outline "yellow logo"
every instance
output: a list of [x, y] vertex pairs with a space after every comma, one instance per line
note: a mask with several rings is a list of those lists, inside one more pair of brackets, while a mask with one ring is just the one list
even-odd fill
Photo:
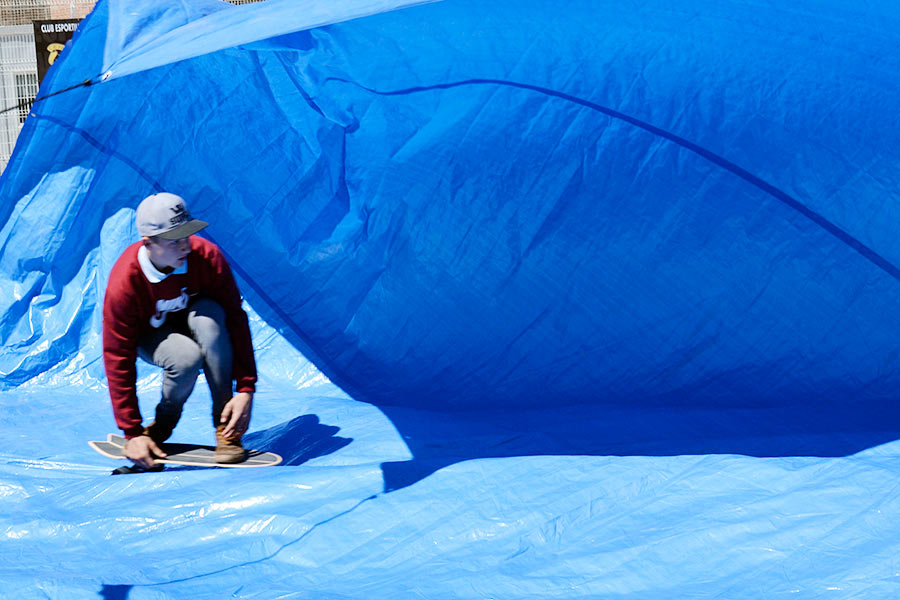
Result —
[[60, 53], [64, 48], [64, 44], [58, 43], [52, 43], [47, 46], [47, 49], [50, 53], [48, 61], [49, 64], [52, 65]]

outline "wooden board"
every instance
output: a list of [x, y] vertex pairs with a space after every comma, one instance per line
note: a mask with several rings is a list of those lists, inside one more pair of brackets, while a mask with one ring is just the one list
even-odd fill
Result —
[[[163, 464], [169, 464], [206, 467], [225, 467], [229, 468], [274, 466], [282, 462], [282, 458], [277, 454], [255, 450], [247, 450], [247, 457], [245, 461], [238, 463], [217, 463], [214, 459], [215, 447], [193, 444], [171, 443], [163, 443], [161, 447], [169, 455], [165, 458], [155, 458], [156, 462]], [[124, 437], [109, 433], [107, 441], [88, 441], [89, 445], [100, 454], [109, 458], [118, 459], [124, 459], [123, 450], [126, 441]]]

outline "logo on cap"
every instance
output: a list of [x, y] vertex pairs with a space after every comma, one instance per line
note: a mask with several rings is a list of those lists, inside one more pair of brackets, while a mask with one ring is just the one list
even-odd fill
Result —
[[170, 219], [170, 224], [174, 227], [189, 220], [191, 218], [189, 213], [183, 203], [180, 203], [170, 208], [176, 215]]

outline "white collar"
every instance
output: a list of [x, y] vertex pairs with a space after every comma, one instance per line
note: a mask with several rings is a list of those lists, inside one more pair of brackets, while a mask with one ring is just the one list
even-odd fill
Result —
[[164, 273], [158, 270], [153, 264], [149, 257], [149, 254], [145, 246], [141, 246], [138, 251], [138, 261], [145, 276], [151, 283], [159, 283], [164, 280], [170, 275], [187, 273], [187, 260], [184, 261], [181, 266], [170, 273]]

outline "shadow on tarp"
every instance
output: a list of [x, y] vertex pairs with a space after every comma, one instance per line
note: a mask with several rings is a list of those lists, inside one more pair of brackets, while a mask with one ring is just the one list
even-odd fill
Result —
[[[856, 398], [835, 389], [825, 400], [794, 399], [777, 404], [770, 399], [757, 401], [734, 395], [720, 399], [707, 392], [704, 397], [692, 400], [674, 396], [630, 403], [622, 401], [599, 401], [588, 404], [532, 408], [504, 407], [450, 411], [437, 410], [433, 397], [416, 408], [411, 400], [402, 407], [373, 401], [341, 384], [341, 377], [313, 359], [322, 372], [357, 401], [373, 404], [389, 419], [413, 456], [412, 460], [382, 463], [385, 492], [410, 486], [442, 468], [467, 460], [529, 456], [662, 456], [732, 454], [756, 457], [838, 457], [847, 456], [900, 439], [900, 403], [892, 398], [865, 397]], [[288, 464], [299, 464], [313, 457], [317, 451], [335, 451], [352, 440], [331, 437], [315, 417], [305, 416], [288, 424], [301, 437], [276, 436], [271, 444], [257, 446], [283, 455]], [[261, 317], [281, 332], [292, 346], [306, 356], [314, 356], [301, 338], [268, 303], [261, 301], [254, 303]], [[548, 390], [548, 406], [552, 404], [553, 389]], [[492, 407], [489, 397], [481, 404]], [[296, 452], [294, 462], [287, 461]]]
[[129, 596], [131, 590], [133, 586], [127, 585], [103, 585], [101, 590], [99, 593], [100, 598], [107, 600], [126, 600]]
[[354, 440], [336, 435], [340, 427], [322, 424], [317, 415], [302, 415], [284, 423], [265, 430], [248, 434], [244, 440], [245, 447], [263, 449], [280, 455], [283, 460], [282, 465], [287, 466], [299, 465], [315, 458], [333, 453], [350, 444]]
[[811, 404], [771, 407], [729, 407], [725, 408], [678, 406], [571, 406], [554, 409], [517, 410], [444, 413], [389, 406], [379, 407], [399, 431], [414, 457], [411, 461], [382, 463], [386, 490], [391, 491], [411, 485], [440, 469], [464, 460], [538, 455], [657, 456], [732, 454], [760, 457], [806, 456], [825, 457], [847, 456], [900, 438], [900, 409], [897, 402], [886, 399], [838, 404]]

